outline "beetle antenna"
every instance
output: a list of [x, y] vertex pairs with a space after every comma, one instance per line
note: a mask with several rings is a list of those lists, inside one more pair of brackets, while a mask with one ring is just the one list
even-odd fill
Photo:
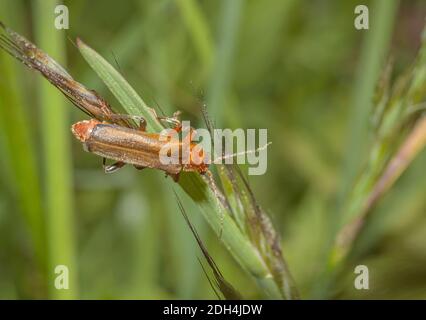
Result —
[[231, 158], [241, 155], [250, 154], [264, 150], [271, 144], [272, 144], [272, 142], [268, 142], [268, 143], [256, 149], [252, 150], [244, 151], [231, 154], [224, 155], [215, 159], [214, 159], [212, 163], [216, 164], [219, 160], [220, 161]]

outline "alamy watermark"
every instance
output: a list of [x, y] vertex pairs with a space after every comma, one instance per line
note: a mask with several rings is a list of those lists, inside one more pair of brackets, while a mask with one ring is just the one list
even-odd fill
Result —
[[365, 5], [357, 5], [354, 10], [354, 12], [357, 16], [355, 18], [354, 23], [354, 27], [358, 30], [368, 30], [369, 28], [369, 10], [367, 6]]
[[54, 22], [55, 28], [59, 30], [64, 29], [69, 29], [69, 10], [67, 6], [65, 5], [57, 5], [54, 10], [54, 12], [56, 16]]
[[69, 270], [67, 266], [65, 265], [57, 265], [54, 271], [57, 275], [55, 278], [54, 285], [57, 290], [68, 290], [69, 288]]
[[367, 266], [363, 265], [357, 265], [354, 270], [354, 273], [357, 274], [354, 281], [354, 287], [358, 290], [369, 290], [369, 270]]

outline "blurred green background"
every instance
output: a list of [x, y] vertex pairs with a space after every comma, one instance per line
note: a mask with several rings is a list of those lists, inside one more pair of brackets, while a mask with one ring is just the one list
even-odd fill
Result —
[[[249, 177], [258, 201], [271, 217], [282, 238], [283, 251], [303, 298], [426, 298], [426, 191], [425, 153], [419, 157], [375, 210], [374, 216], [356, 247], [356, 259], [349, 263], [344, 277], [331, 289], [321, 290], [321, 275], [326, 259], [325, 253], [335, 221], [335, 206], [368, 156], [368, 105], [378, 76], [388, 57], [393, 56], [396, 75], [412, 62], [420, 45], [420, 37], [426, 15], [426, 3], [422, 1], [364, 1], [370, 8], [370, 30], [359, 31], [354, 28], [354, 8], [360, 1], [233, 0], [209, 1], [187, 0], [129, 1], [63, 1], [69, 8], [69, 30], [57, 30], [54, 26], [56, 1], [22, 1], [0, 0], [0, 20], [29, 39], [63, 65], [76, 80], [97, 91], [119, 110], [118, 104], [72, 43], [78, 36], [113, 64], [152, 107], [158, 105], [170, 116], [176, 109], [184, 112], [182, 117], [202, 126], [200, 105], [206, 101], [211, 116], [218, 126], [234, 128], [266, 128], [272, 145], [268, 150], [268, 169], [265, 175]], [[0, 298], [167, 299], [216, 298], [197, 260], [201, 254], [178, 209], [173, 193], [173, 182], [154, 170], [138, 171], [129, 166], [109, 176], [103, 173], [100, 158], [85, 152], [69, 131], [71, 124], [86, 117], [37, 74], [0, 51]], [[255, 284], [236, 263], [209, 228], [194, 205], [181, 194], [185, 208], [226, 279], [247, 298], [260, 297]], [[57, 263], [69, 266], [70, 290], [59, 291], [53, 288], [54, 267]], [[354, 266], [366, 264], [370, 271], [370, 290], [358, 291], [353, 287]], [[377, 21], [386, 26], [374, 32]]]

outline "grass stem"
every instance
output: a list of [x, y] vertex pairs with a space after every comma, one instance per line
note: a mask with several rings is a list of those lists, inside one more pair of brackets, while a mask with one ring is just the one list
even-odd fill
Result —
[[[73, 212], [73, 189], [69, 126], [67, 119], [69, 109], [65, 104], [63, 96], [49, 83], [43, 79], [37, 79], [39, 83], [39, 102], [41, 110], [42, 126], [42, 135], [44, 147], [44, 168], [47, 234], [48, 244], [48, 288], [50, 297], [54, 299], [70, 299], [77, 298], [77, 268], [75, 258], [75, 248]], [[65, 59], [65, 35], [63, 30], [56, 30], [54, 23], [54, 8], [58, 3], [54, 0], [38, 0], [34, 5], [34, 17], [37, 43], [56, 59], [63, 63]], [[69, 271], [69, 290], [58, 290], [55, 286], [55, 269], [59, 264], [67, 267]]]

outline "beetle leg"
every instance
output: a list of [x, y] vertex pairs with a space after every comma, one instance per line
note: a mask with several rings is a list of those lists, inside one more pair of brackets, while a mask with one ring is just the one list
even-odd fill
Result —
[[139, 118], [139, 127], [138, 129], [143, 132], [147, 131], [146, 130], [147, 123], [145, 119], [146, 118], [140, 117]]
[[140, 116], [123, 114], [115, 114], [110, 116], [113, 119], [124, 119], [126, 120], [131, 119], [137, 121], [139, 121], [139, 125], [138, 129], [143, 132], [145, 132], [147, 123], [144, 117]]
[[160, 116], [155, 115], [158, 120], [166, 122], [172, 125], [173, 125], [173, 129], [180, 133], [182, 126], [180, 119], [179, 120], [181, 113], [180, 111], [175, 111], [177, 112], [174, 112], [172, 117], [168, 117]]
[[116, 162], [111, 165], [106, 165], [106, 158], [103, 158], [103, 168], [105, 173], [111, 173], [115, 172], [124, 166], [126, 164], [123, 162]]

